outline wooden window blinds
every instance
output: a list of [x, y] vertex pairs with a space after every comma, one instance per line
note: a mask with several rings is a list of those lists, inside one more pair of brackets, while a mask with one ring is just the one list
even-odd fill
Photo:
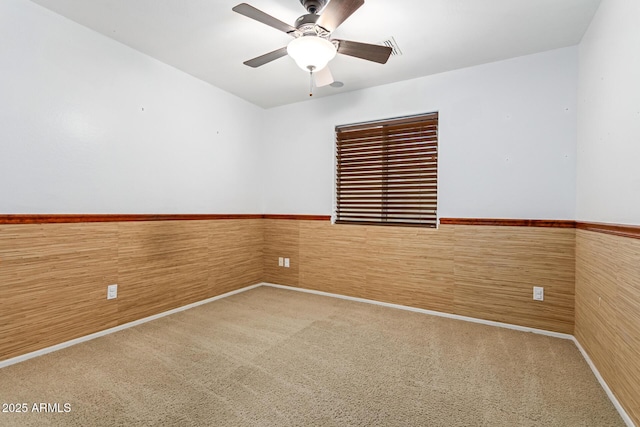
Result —
[[438, 147], [438, 112], [421, 115], [360, 124], [336, 126], [337, 167], [336, 186], [336, 223], [436, 227], [437, 217], [437, 169]]

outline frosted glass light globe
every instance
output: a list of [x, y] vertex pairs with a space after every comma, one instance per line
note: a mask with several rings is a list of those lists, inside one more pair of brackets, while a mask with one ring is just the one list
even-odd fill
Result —
[[291, 41], [287, 47], [287, 52], [295, 61], [299, 67], [305, 71], [310, 71], [310, 67], [315, 72], [319, 71], [325, 67], [336, 55], [336, 47], [329, 41], [323, 38], [316, 36], [302, 36]]

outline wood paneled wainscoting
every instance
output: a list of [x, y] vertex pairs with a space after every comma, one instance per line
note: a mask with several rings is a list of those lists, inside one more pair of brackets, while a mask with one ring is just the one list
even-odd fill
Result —
[[621, 226], [577, 222], [576, 234], [576, 305], [575, 336], [588, 354], [604, 379], [636, 425], [640, 427], [640, 227]]
[[[261, 215], [227, 219], [232, 216], [179, 216], [174, 221], [172, 216], [98, 216], [73, 215], [69, 216], [2, 216], [0, 223], [0, 361], [90, 334], [260, 282], [263, 278], [263, 253], [264, 235]], [[107, 285], [118, 283], [118, 299], [106, 300]]]
[[[439, 229], [350, 225], [333, 225], [328, 221], [266, 220], [265, 225], [265, 281], [461, 315], [572, 334], [574, 325], [575, 233], [573, 221], [509, 221], [505, 227], [496, 220], [477, 220], [443, 221]], [[532, 300], [533, 286], [544, 286], [546, 299], [541, 302]], [[278, 256], [290, 257], [291, 268], [278, 267]]]

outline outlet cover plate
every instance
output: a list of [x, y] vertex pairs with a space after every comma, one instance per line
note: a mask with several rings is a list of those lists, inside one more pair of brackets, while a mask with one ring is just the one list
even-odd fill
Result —
[[543, 301], [544, 299], [544, 288], [542, 287], [533, 286], [533, 299], [537, 301]]
[[117, 297], [117, 284], [111, 284], [113, 285], [108, 285], [107, 294], [107, 299], [116, 299]]

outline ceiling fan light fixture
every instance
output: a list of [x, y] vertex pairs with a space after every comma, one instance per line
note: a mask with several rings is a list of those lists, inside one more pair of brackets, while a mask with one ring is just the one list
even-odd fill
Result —
[[294, 60], [299, 67], [305, 71], [311, 71], [316, 72], [322, 69], [336, 56], [337, 50], [334, 44], [326, 39], [316, 36], [310, 35], [296, 38], [289, 43], [287, 47], [287, 52]]

